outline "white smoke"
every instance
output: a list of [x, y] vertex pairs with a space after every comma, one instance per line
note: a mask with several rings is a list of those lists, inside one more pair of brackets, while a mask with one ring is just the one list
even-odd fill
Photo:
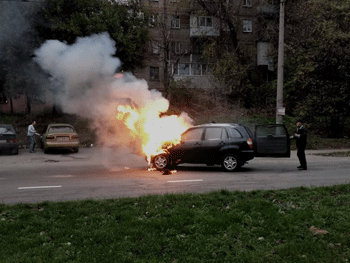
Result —
[[[112, 77], [122, 65], [121, 61], [113, 56], [116, 50], [114, 41], [109, 37], [108, 33], [102, 33], [83, 38], [78, 38], [76, 42], [72, 46], [56, 40], [47, 40], [35, 53], [37, 63], [57, 81], [59, 81], [60, 85], [56, 98], [61, 107], [64, 112], [90, 118], [94, 123], [94, 128], [96, 128], [99, 142], [106, 146], [133, 145], [133, 148], [138, 148], [138, 138], [132, 137], [124, 124], [116, 119], [116, 110], [118, 105], [122, 102], [130, 102], [130, 100], [140, 108], [147, 109], [147, 113], [159, 116], [159, 114], [168, 110], [169, 104], [168, 100], [164, 98], [160, 92], [155, 90], [149, 90], [146, 80], [138, 79], [130, 73], [125, 73], [123, 78]], [[182, 117], [187, 121], [191, 121], [187, 115], [183, 113]]]

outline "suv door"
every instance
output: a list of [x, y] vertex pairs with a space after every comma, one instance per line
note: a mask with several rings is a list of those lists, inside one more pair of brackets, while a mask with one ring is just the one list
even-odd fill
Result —
[[204, 128], [200, 127], [202, 128], [195, 128], [187, 130], [181, 137], [181, 142], [170, 149], [169, 150], [171, 153], [172, 159], [175, 161], [181, 158], [181, 162], [188, 163], [197, 163], [201, 158], [201, 154], [202, 140]]
[[207, 127], [205, 131], [204, 138], [202, 142], [201, 156], [204, 157], [199, 161], [202, 163], [212, 164], [216, 164], [219, 160], [220, 149], [226, 145], [229, 145], [229, 138], [226, 129], [222, 127]]
[[261, 125], [255, 125], [255, 137], [254, 148], [256, 157], [290, 157], [290, 138], [288, 132], [286, 128], [283, 124], [265, 124]]

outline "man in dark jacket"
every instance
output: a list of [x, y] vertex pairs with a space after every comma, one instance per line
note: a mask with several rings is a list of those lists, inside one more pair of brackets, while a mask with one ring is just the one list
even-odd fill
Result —
[[298, 169], [303, 170], [307, 170], [307, 164], [305, 154], [305, 150], [307, 142], [307, 131], [305, 127], [303, 126], [301, 121], [298, 121], [297, 124], [297, 131], [292, 138], [296, 139], [297, 155], [299, 159], [300, 163], [300, 166], [297, 167]]

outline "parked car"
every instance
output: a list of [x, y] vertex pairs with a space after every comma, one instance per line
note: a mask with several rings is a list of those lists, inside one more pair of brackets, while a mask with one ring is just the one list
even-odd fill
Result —
[[72, 125], [63, 123], [57, 124], [48, 124], [44, 129], [40, 139], [41, 143], [41, 147], [46, 154], [50, 149], [72, 149], [76, 154], [79, 150], [79, 138], [77, 133]]
[[17, 155], [18, 153], [18, 139], [17, 134], [14, 128], [11, 124], [0, 124], [0, 152], [8, 152], [12, 154]]
[[235, 171], [247, 162], [255, 157], [290, 157], [290, 140], [287, 130], [284, 125], [256, 125], [254, 135], [249, 128], [243, 125], [238, 124], [216, 123], [210, 123], [191, 127], [182, 134], [180, 143], [164, 150], [151, 158], [151, 162], [157, 170], [172, 169], [177, 165], [182, 163], [203, 164], [211, 165], [220, 164], [225, 171]]

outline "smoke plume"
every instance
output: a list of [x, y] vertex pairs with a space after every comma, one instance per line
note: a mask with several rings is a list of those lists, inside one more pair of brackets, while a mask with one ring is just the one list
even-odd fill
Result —
[[[123, 104], [136, 105], [140, 112], [157, 117], [168, 110], [169, 104], [168, 100], [164, 98], [160, 92], [155, 90], [149, 90], [146, 80], [138, 79], [130, 73], [124, 73], [123, 77], [116, 79], [113, 75], [120, 69], [122, 62], [117, 58], [112, 56], [115, 52], [115, 42], [109, 37], [108, 33], [102, 33], [83, 38], [78, 38], [74, 44], [68, 45], [56, 40], [47, 40], [35, 53], [35, 60], [45, 71], [51, 75], [58, 85], [56, 99], [64, 112], [77, 115], [91, 119], [97, 132], [99, 143], [108, 148], [115, 147], [120, 150], [122, 146], [135, 152], [140, 152], [139, 138], [128, 129], [125, 124], [116, 118], [117, 106]], [[155, 126], [151, 128], [160, 133], [166, 132], [163, 127]], [[184, 112], [180, 117], [187, 123], [192, 122]]]

